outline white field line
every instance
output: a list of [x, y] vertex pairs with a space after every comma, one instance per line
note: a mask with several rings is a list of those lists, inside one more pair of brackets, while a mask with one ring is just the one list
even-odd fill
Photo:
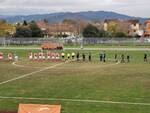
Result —
[[119, 61], [113, 64], [111, 64], [100, 66], [103, 67], [107, 67], [117, 65], [121, 63]]
[[47, 101], [60, 101], [75, 102], [79, 102], [92, 103], [96, 103], [109, 104], [113, 104], [128, 105], [133, 105], [146, 106], [150, 106], [150, 103], [145, 103], [131, 102], [124, 102], [110, 101], [106, 101], [94, 100], [90, 100], [86, 99], [88, 100], [82, 99], [65, 99], [51, 98], [35, 98], [21, 97], [10, 97], [0, 96], [0, 99], [6, 99], [21, 100], [32, 100]]
[[[38, 68], [39, 70], [39, 68], [43, 69], [44, 68], [48, 68], [46, 67], [37, 67], [31, 66], [33, 67], [29, 66], [28, 66], [16, 64], [16, 62], [14, 62], [11, 64], [17, 67], [24, 68]], [[101, 67], [107, 67], [117, 65], [121, 63], [119, 61], [115, 63], [102, 65]], [[108, 60], [113, 61], [112, 59], [108, 59]]]
[[18, 77], [13, 78], [2, 82], [0, 82], [0, 85], [2, 85], [13, 81], [27, 77], [37, 73], [45, 71], [49, 69], [52, 69], [56, 67], [67, 63], [71, 61], [67, 61], [62, 63], [61, 63], [51, 66], [38, 70], [27, 74], [22, 75]]
[[14, 62], [11, 64], [17, 67], [24, 68], [47, 68], [45, 67], [38, 67], [30, 66], [20, 65], [15, 62]]

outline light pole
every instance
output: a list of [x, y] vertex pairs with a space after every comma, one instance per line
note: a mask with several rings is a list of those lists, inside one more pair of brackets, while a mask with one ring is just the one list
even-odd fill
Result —
[[5, 48], [6, 46], [6, 38], [4, 36], [3, 40], [3, 44]]
[[81, 47], [79, 48], [83, 49], [83, 37], [84, 36], [80, 35], [81, 41]]
[[83, 49], [83, 36], [81, 32], [81, 24], [79, 20], [78, 25], [79, 23], [78, 27], [79, 25], [79, 37], [81, 40], [80, 45], [80, 49]]

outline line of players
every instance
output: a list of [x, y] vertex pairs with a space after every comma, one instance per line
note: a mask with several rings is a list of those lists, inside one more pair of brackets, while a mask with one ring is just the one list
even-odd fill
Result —
[[46, 52], [48, 53], [41, 52], [37, 53], [29, 52], [28, 58], [31, 60], [40, 60], [38, 61], [47, 60], [60, 60], [60, 54], [56, 52], [57, 53], [53, 52], [52, 53], [50, 52]]
[[15, 54], [11, 53], [8, 53], [7, 56], [5, 55], [1, 52], [0, 53], [0, 61], [8, 60], [9, 61], [14, 61], [12, 60], [18, 61], [19, 57]]
[[[115, 54], [114, 58], [116, 63], [117, 62], [120, 60], [122, 62], [120, 63], [125, 63], [127, 59], [128, 64], [130, 61], [130, 57], [131, 56], [127, 55], [125, 60], [125, 55], [123, 54], [122, 53], [121, 57], [116, 54]], [[104, 52], [100, 52], [99, 57], [101, 62], [106, 62], [106, 53]], [[121, 58], [122, 59], [120, 59], [120, 58]]]
[[[90, 52], [89, 51], [88, 55], [84, 53], [82, 53], [82, 54], [78, 52], [76, 53], [74, 52], [70, 53], [66, 53], [62, 52], [62, 53], [55, 52], [51, 52], [43, 53], [44, 52], [34, 53], [30, 52], [29, 55], [29, 59], [32, 60], [50, 60], [55, 61], [64, 60], [71, 59], [75, 59], [75, 56], [78, 62], [81, 58], [83, 61], [87, 61], [85, 60], [88, 59], [88, 61], [92, 61], [92, 56]], [[126, 57], [123, 53], [121, 56], [117, 54], [115, 54], [114, 58], [116, 62], [120, 61], [121, 63], [125, 63], [125, 62], [129, 63], [131, 59], [131, 56], [130, 55], [126, 55]], [[100, 52], [99, 57], [100, 62], [106, 62], [106, 53], [104, 52]], [[144, 62], [147, 62], [148, 60], [148, 56], [145, 52], [143, 59], [144, 57]]]
[[[82, 60], [85, 61], [86, 59], [86, 54], [84, 53], [80, 54], [79, 52], [75, 53], [76, 52], [68, 53], [67, 54], [63, 52], [61, 53], [56, 52], [55, 54], [55, 52], [51, 52], [43, 53], [44, 52], [34, 53], [30, 52], [29, 55], [29, 59], [32, 60], [52, 60], [56, 61], [70, 59], [75, 59], [76, 56], [77, 61], [79, 61], [81, 56], [82, 56]], [[10, 53], [7, 54], [7, 57], [5, 56], [4, 55], [1, 51], [0, 54], [0, 61], [5, 60], [13, 61], [12, 60], [18, 61], [19, 57], [16, 54]], [[126, 56], [123, 54], [120, 56], [116, 54], [115, 54], [114, 58], [117, 63], [120, 59], [121, 63], [130, 62], [131, 56], [129, 55]], [[100, 61], [102, 62], [106, 62], [106, 53], [104, 52], [100, 52], [99, 57]], [[143, 59], [144, 59], [144, 62], [147, 62], [148, 60], [148, 56], [145, 52]], [[88, 54], [88, 60], [90, 61], [92, 60], [92, 56], [90, 52]]]
[[[116, 55], [114, 56], [115, 62], [121, 61], [119, 62], [124, 63], [126, 62], [129, 63], [131, 59], [131, 56], [130, 55], [126, 55], [126, 56], [123, 54], [122, 53], [120, 57], [118, 54], [114, 54]], [[100, 57], [100, 61], [106, 62], [106, 53], [105, 52], [101, 52], [99, 56]], [[147, 62], [148, 60], [148, 55], [145, 53], [143, 58], [144, 62]]]
[[[123, 53], [120, 58], [121, 58], [120, 62], [121, 60], [121, 63], [125, 63], [125, 62], [129, 63], [131, 58], [131, 56], [129, 55], [125, 56]], [[143, 58], [144, 62], [148, 62], [148, 55], [145, 53]], [[119, 58], [117, 57], [119, 57], [116, 53], [115, 55], [115, 60], [117, 63]]]
[[[47, 53], [41, 52], [37, 53], [29, 52], [28, 57], [30, 60], [41, 61], [46, 60], [57, 61], [70, 59], [74, 60], [76, 56], [78, 62], [80, 59], [80, 55], [79, 51], [77, 54], [74, 52], [70, 53], [66, 53], [62, 52], [63, 53], [53, 52], [45, 52]], [[82, 57], [84, 62], [86, 58], [86, 56], [83, 52]], [[89, 61], [91, 61], [91, 53], [89, 53]]]

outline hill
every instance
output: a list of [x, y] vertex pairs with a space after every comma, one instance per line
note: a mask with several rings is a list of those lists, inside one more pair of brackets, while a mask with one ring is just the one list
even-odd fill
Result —
[[24, 20], [30, 21], [35, 20], [39, 20], [46, 19], [51, 23], [60, 22], [64, 20], [65, 19], [81, 19], [87, 21], [106, 20], [104, 19], [124, 19], [122, 20], [129, 19], [139, 19], [141, 23], [142, 22], [143, 22], [149, 18], [134, 17], [126, 15], [113, 12], [103, 11], [88, 11], [86, 12], [78, 12], [74, 13], [70, 12], [60, 13], [42, 14], [32, 15], [24, 16], [20, 15], [14, 16], [2, 16], [1, 14], [0, 18], [2, 19], [6, 19], [8, 22], [13, 23], [20, 22]]

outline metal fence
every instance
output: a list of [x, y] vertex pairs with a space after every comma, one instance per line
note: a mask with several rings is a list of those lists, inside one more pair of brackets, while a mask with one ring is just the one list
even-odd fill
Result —
[[112, 45], [115, 44], [129, 44], [133, 45], [140, 44], [148, 44], [149, 46], [150, 42], [150, 38], [6, 38], [2, 37], [1, 39], [0, 37], [0, 45], [39, 45], [46, 42], [58, 43], [67, 44], [77, 44], [75, 45], [80, 44], [87, 45], [104, 44]]

